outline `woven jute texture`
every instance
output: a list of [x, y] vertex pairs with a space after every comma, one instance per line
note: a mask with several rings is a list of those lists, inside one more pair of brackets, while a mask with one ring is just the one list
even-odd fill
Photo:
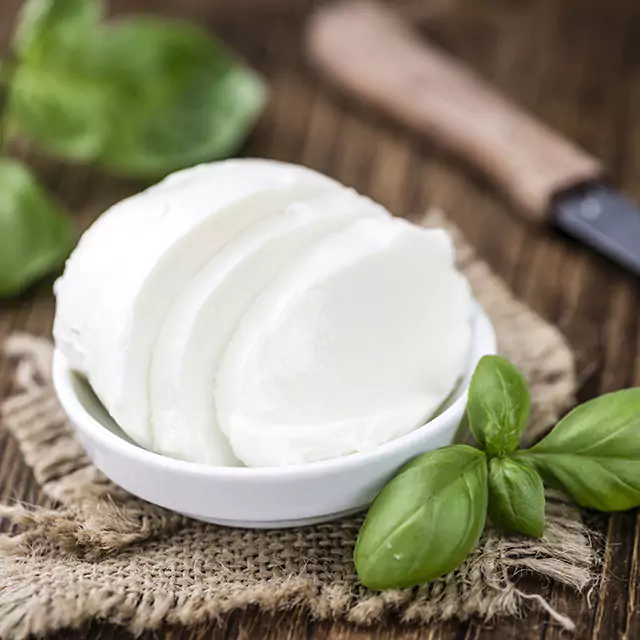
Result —
[[[546, 535], [541, 541], [487, 530], [479, 547], [457, 571], [422, 588], [376, 593], [359, 586], [352, 562], [352, 553], [362, 515], [330, 523], [288, 530], [265, 531], [230, 529], [193, 521], [145, 503], [115, 486], [96, 469], [76, 441], [57, 402], [50, 383], [51, 346], [46, 340], [15, 334], [5, 347], [16, 362], [14, 395], [4, 403], [3, 424], [17, 439], [24, 457], [53, 507], [3, 506], [0, 512], [16, 525], [0, 538], [0, 637], [17, 638], [80, 625], [96, 618], [122, 625], [136, 632], [166, 624], [198, 625], [253, 604], [270, 611], [301, 607], [317, 618], [343, 618], [358, 624], [370, 624], [389, 612], [405, 622], [519, 614], [527, 601], [543, 606], [565, 627], [571, 628], [572, 622], [549, 605], [540, 594], [522, 592], [514, 576], [527, 572], [583, 589], [590, 583], [597, 558], [578, 512], [557, 495], [548, 496]], [[530, 382], [534, 403], [528, 440], [540, 434], [572, 403], [575, 386], [573, 358], [561, 334], [513, 297], [454, 229], [460, 264], [470, 281], [475, 294], [492, 319], [498, 333], [501, 352], [521, 368]], [[445, 219], [433, 212], [424, 224], [443, 224]]]

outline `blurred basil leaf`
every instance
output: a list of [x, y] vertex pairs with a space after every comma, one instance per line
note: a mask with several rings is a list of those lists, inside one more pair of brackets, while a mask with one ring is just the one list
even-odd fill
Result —
[[199, 28], [175, 21], [139, 18], [114, 25], [107, 30], [108, 75], [113, 85], [118, 87], [119, 103], [114, 112], [110, 136], [101, 159], [108, 167], [119, 172], [144, 176], [152, 176], [202, 161], [224, 157], [236, 151], [262, 108], [266, 95], [265, 85], [257, 75], [234, 59], [221, 44]]
[[21, 10], [13, 44], [14, 53], [22, 60], [40, 63], [45, 62], [45, 58], [54, 59], [68, 55], [76, 42], [89, 38], [98, 26], [103, 13], [103, 4], [98, 0], [26, 0]]
[[495, 525], [506, 531], [515, 531], [531, 536], [541, 538], [544, 532], [545, 518], [545, 498], [543, 482], [538, 473], [532, 468], [523, 462], [505, 457], [493, 457], [489, 463], [489, 494], [488, 513], [491, 520]]
[[354, 554], [354, 562], [361, 582], [371, 589], [404, 588], [426, 583], [454, 570], [476, 546], [484, 529], [487, 510], [487, 467], [485, 454], [477, 449], [464, 445], [452, 445], [417, 457], [403, 468], [400, 472], [377, 496], [368, 513], [359, 535]]
[[113, 97], [109, 87], [101, 81], [104, 56], [99, 22], [103, 5], [95, 0], [29, 0], [24, 6], [14, 42], [14, 48], [17, 58], [9, 91], [8, 120], [11, 127], [27, 134], [48, 152], [73, 160], [95, 160], [102, 151], [109, 133], [111, 102]]
[[48, 152], [68, 159], [94, 161], [101, 154], [109, 135], [110, 111], [109, 98], [105, 87], [94, 81], [94, 77], [85, 67], [87, 56], [79, 56], [76, 61], [63, 67], [52, 68], [29, 65], [21, 66], [15, 71], [9, 95], [8, 116], [11, 126], [26, 133]]
[[499, 455], [513, 451], [518, 447], [520, 435], [528, 423], [531, 403], [529, 389], [526, 381], [516, 367], [507, 360], [499, 356], [484, 356], [477, 365], [470, 384], [467, 406], [467, 414], [470, 428], [478, 443], [491, 455]]
[[225, 157], [237, 149], [253, 124], [265, 101], [267, 89], [258, 75], [232, 56], [220, 43], [199, 27], [176, 21], [151, 18], [134, 18], [103, 26], [98, 23], [102, 5], [87, 0], [31, 0], [26, 5], [15, 45], [18, 58], [9, 99], [9, 120], [12, 125], [25, 132], [47, 151], [72, 160], [94, 161], [123, 174], [152, 177], [203, 161]]
[[70, 251], [75, 241], [75, 234], [72, 222], [51, 199], [25, 166], [14, 160], [0, 158], [0, 297], [16, 294], [62, 263]]

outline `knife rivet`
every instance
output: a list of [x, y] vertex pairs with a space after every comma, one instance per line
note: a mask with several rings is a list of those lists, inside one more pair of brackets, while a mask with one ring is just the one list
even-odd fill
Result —
[[589, 220], [593, 220], [597, 219], [600, 215], [602, 211], [601, 206], [598, 200], [594, 198], [588, 198], [582, 203], [581, 208], [581, 214], [585, 219]]

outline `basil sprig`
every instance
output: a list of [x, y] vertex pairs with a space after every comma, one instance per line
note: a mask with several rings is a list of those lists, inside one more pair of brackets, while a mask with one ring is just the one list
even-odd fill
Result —
[[[209, 33], [197, 25], [154, 17], [141, 17], [104, 21], [104, 8], [102, 0], [26, 0], [13, 39], [10, 60], [0, 62], [0, 115], [3, 140], [15, 134], [25, 135], [45, 151], [66, 160], [95, 163], [117, 173], [144, 178], [156, 178], [186, 166], [231, 155], [239, 148], [266, 101], [266, 83]], [[31, 188], [30, 205], [38, 208], [27, 215], [43, 221], [42, 226], [17, 218], [23, 215], [21, 208], [6, 210], [15, 188], [3, 202], [5, 210], [0, 217], [0, 255], [9, 250], [10, 257], [0, 261], [0, 296], [14, 294], [60, 264], [73, 246], [73, 233], [60, 234], [56, 247], [51, 244], [58, 236], [49, 232], [56, 225], [71, 229], [71, 223], [60, 223], [61, 212], [54, 212], [41, 188]], [[15, 258], [13, 248], [26, 242], [31, 251]], [[23, 193], [26, 188], [24, 180], [19, 183]]]
[[407, 465], [376, 497], [361, 529], [354, 553], [354, 561], [362, 584], [375, 589], [414, 587], [437, 578], [456, 568], [478, 543], [487, 516], [496, 528], [541, 538], [545, 525], [544, 482], [567, 493], [578, 505], [608, 512], [640, 506], [640, 388], [618, 391], [587, 402], [572, 411], [542, 440], [530, 449], [518, 449], [519, 438], [529, 419], [531, 401], [528, 387], [521, 373], [508, 361], [498, 356], [486, 356], [479, 362], [470, 385], [467, 409], [469, 426], [479, 445], [479, 450], [463, 445], [453, 445], [421, 455]]
[[100, 19], [104, 11], [101, 0], [27, 0], [12, 48], [16, 59], [6, 116], [9, 126], [27, 134], [45, 149], [64, 158], [95, 162], [122, 173], [153, 178], [198, 162], [227, 156], [238, 148], [263, 105], [266, 92], [262, 79], [243, 64], [209, 33], [194, 24], [152, 17], [138, 17], [104, 22]]

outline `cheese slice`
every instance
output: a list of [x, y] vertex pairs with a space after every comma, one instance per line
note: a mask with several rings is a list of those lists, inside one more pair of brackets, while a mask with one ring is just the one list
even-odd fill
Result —
[[158, 452], [183, 459], [217, 465], [238, 464], [226, 439], [219, 430], [214, 399], [215, 376], [220, 359], [232, 335], [247, 310], [264, 289], [304, 251], [327, 235], [340, 229], [357, 219], [365, 217], [389, 218], [384, 209], [351, 191], [343, 190], [295, 203], [250, 228], [217, 253], [178, 295], [159, 333], [151, 364], [150, 400], [153, 448]]
[[240, 159], [200, 166], [174, 174], [159, 184], [114, 206], [99, 218], [83, 236], [68, 261], [64, 273], [55, 286], [57, 302], [54, 330], [56, 344], [74, 369], [86, 375], [95, 392], [111, 415], [131, 438], [146, 447], [153, 447], [149, 408], [149, 371], [152, 352], [163, 321], [177, 296], [207, 262], [236, 236], [267, 216], [281, 211], [294, 202], [325, 193], [345, 190], [342, 185], [309, 169], [267, 160]]
[[244, 316], [224, 354], [216, 376], [215, 402], [218, 422], [238, 459], [251, 467], [301, 464], [373, 449], [426, 423], [453, 389], [466, 364], [470, 343], [471, 297], [467, 282], [455, 267], [452, 243], [444, 231], [422, 229], [398, 219], [365, 219], [324, 238], [271, 283]]

